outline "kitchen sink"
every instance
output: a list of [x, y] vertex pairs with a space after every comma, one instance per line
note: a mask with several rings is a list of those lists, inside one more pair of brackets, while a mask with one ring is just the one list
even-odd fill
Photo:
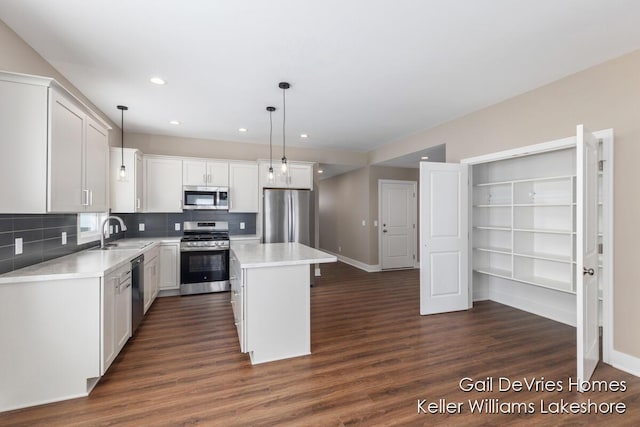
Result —
[[91, 250], [139, 250], [144, 248], [152, 244], [154, 242], [115, 242], [109, 243], [104, 245], [104, 248], [96, 247]]

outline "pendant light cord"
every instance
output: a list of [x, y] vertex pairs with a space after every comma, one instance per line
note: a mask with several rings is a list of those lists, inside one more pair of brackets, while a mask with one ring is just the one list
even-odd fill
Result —
[[124, 109], [121, 109], [121, 165], [124, 165], [124, 151], [123, 153], [124, 145], [124, 127], [123, 123]]
[[269, 109], [270, 127], [270, 134], [269, 138], [270, 146], [270, 171], [272, 168], [272, 132], [273, 128], [272, 119], [272, 111], [270, 110]]
[[285, 133], [286, 113], [286, 99], [285, 94], [286, 88], [283, 88], [282, 92], [283, 96], [283, 159], [286, 159], [286, 154], [285, 143], [286, 137]]

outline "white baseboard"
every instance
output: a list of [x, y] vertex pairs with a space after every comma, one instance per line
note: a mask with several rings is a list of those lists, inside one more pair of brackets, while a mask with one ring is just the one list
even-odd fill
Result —
[[640, 358], [629, 355], [613, 349], [611, 352], [611, 359], [610, 363], [614, 368], [622, 370], [635, 376], [640, 377]]
[[340, 254], [329, 251], [325, 249], [320, 249], [323, 251], [331, 254], [337, 257], [340, 261], [367, 272], [377, 272], [381, 271], [380, 264], [374, 265], [370, 265], [344, 256]]

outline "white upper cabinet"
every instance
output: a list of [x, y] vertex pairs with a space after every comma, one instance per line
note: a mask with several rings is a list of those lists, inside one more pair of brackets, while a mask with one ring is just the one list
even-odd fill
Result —
[[278, 188], [313, 189], [313, 163], [303, 162], [288, 162], [288, 173], [283, 173], [281, 167], [281, 161], [273, 161], [274, 180], [269, 180], [269, 171], [270, 161], [259, 161], [259, 188]]
[[225, 161], [202, 160], [194, 159], [185, 159], [183, 162], [183, 185], [188, 186], [223, 186], [225, 187], [229, 185], [229, 162]]
[[161, 156], [144, 156], [144, 186], [145, 212], [182, 212], [182, 161], [178, 159], [169, 158]]
[[5, 155], [0, 158], [0, 177], [3, 197], [0, 201], [0, 213], [93, 212], [104, 211], [108, 209], [107, 187], [108, 141], [109, 126], [52, 79], [11, 73], [0, 72], [0, 148]]
[[258, 212], [259, 208], [258, 168], [258, 165], [254, 162], [238, 162], [234, 161], [229, 163], [229, 212]]
[[[110, 206], [113, 213], [133, 213], [142, 211], [143, 191], [143, 164], [142, 153], [136, 149], [126, 148], [123, 150], [120, 148], [111, 148], [110, 159]], [[123, 161], [127, 172], [126, 179], [121, 179], [119, 175], [121, 165]]]
[[83, 187], [83, 144], [85, 128], [84, 113], [57, 90], [50, 90], [50, 116], [51, 120], [50, 127], [49, 160], [49, 199], [48, 210], [52, 212], [83, 212], [88, 204], [89, 194]]
[[108, 179], [109, 150], [108, 141], [108, 133], [102, 126], [87, 116], [86, 125], [85, 152], [84, 161], [84, 189], [89, 192], [89, 203], [85, 210], [95, 212], [104, 212], [108, 210], [109, 206]]

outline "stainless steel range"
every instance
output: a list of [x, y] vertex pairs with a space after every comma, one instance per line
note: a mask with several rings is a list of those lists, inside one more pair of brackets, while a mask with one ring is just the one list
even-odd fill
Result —
[[181, 295], [185, 295], [206, 293], [228, 291], [230, 287], [229, 282], [229, 246], [228, 221], [188, 221], [183, 224], [183, 235], [180, 246], [181, 250]]

